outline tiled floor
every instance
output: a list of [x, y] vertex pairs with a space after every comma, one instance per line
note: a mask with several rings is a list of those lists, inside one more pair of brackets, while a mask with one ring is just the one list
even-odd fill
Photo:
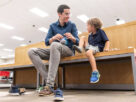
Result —
[[[64, 102], [136, 102], [136, 96], [134, 92], [135, 91], [100, 91], [96, 90], [98, 91], [92, 90], [94, 91], [90, 90], [89, 91], [85, 90], [64, 90]], [[0, 102], [53, 102], [54, 96], [43, 97], [39, 97], [36, 91], [34, 90], [26, 90], [28, 91], [24, 94], [26, 95], [18, 96], [9, 96], [8, 93], [8, 89], [0, 89]]]

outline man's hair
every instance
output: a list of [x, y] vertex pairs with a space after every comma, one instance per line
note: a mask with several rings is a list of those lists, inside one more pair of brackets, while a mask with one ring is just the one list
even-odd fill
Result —
[[92, 26], [94, 26], [96, 30], [100, 29], [102, 26], [102, 21], [101, 23], [100, 19], [96, 18], [93, 18], [89, 19], [87, 23]]
[[67, 5], [63, 4], [64, 5], [60, 5], [57, 10], [57, 12], [62, 14], [64, 11], [64, 9], [69, 9], [71, 8]]

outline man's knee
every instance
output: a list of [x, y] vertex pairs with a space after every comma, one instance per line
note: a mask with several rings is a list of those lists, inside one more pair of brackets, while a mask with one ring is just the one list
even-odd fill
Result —
[[37, 48], [30, 48], [28, 51], [28, 55], [30, 56], [35, 53], [35, 50], [36, 52]]
[[51, 49], [61, 48], [59, 47], [61, 47], [61, 43], [57, 42], [53, 42], [51, 45]]

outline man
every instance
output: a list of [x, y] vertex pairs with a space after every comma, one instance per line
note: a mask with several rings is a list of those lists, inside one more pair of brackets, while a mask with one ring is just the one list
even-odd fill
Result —
[[[49, 49], [43, 48], [33, 48], [28, 51], [28, 54], [32, 62], [37, 70], [40, 74], [44, 80], [46, 84], [43, 90], [42, 89], [39, 93], [40, 96], [48, 95], [52, 95], [51, 94], [55, 93], [55, 100], [63, 100], [63, 94], [61, 90], [59, 89], [58, 88], [55, 92], [54, 89], [54, 85], [55, 79], [58, 69], [59, 64], [61, 57], [66, 57], [74, 55], [73, 45], [77, 45], [79, 44], [79, 40], [77, 30], [76, 25], [70, 21], [69, 22], [70, 14], [70, 7], [66, 5], [60, 5], [57, 10], [57, 11], [59, 18], [57, 22], [51, 24], [47, 35], [45, 39], [45, 43], [48, 47], [50, 44], [50, 48]], [[43, 63], [42, 60], [49, 60], [49, 68], [48, 71], [46, 67]]]

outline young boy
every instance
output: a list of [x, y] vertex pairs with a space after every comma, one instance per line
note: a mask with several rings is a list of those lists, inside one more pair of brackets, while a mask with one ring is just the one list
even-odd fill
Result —
[[96, 63], [94, 55], [95, 54], [98, 52], [107, 51], [109, 51], [109, 40], [107, 36], [103, 30], [101, 29], [102, 25], [101, 21], [97, 18], [91, 18], [93, 19], [89, 19], [87, 23], [87, 29], [90, 34], [88, 38], [88, 43], [86, 40], [85, 36], [82, 36], [80, 39], [79, 46], [74, 45], [75, 51], [76, 49], [79, 53], [83, 53], [82, 52], [84, 48], [86, 52], [86, 55], [88, 58], [92, 68], [92, 74], [90, 79], [90, 83], [97, 83], [99, 81], [100, 75], [96, 65]]

